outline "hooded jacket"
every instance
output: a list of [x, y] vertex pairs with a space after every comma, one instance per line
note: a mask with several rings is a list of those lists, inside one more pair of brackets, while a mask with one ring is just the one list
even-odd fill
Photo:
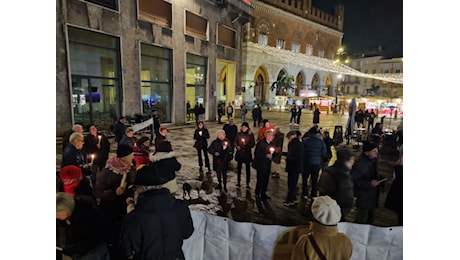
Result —
[[134, 259], [151, 260], [160, 259], [164, 260], [173, 259], [186, 259], [182, 250], [183, 240], [188, 238], [193, 234], [194, 228], [193, 223], [188, 206], [185, 202], [174, 198], [167, 189], [163, 188], [158, 190], [150, 190], [145, 192], [139, 196], [135, 209], [124, 218], [121, 230], [121, 239], [122, 249], [126, 257], [134, 256]]
[[181, 169], [181, 165], [178, 161], [175, 156], [175, 151], [168, 152], [157, 152], [153, 154], [150, 154], [150, 160], [152, 164], [156, 166], [158, 171], [162, 173], [163, 177], [164, 176], [171, 181], [166, 182], [168, 183], [163, 184], [163, 187], [168, 188], [172, 194], [177, 191], [176, 171], [178, 171]]

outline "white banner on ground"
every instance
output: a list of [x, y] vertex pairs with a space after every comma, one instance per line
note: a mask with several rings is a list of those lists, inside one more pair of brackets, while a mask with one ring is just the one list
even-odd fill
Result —
[[148, 127], [153, 124], [153, 119], [151, 118], [138, 124], [133, 125], [132, 127], [134, 131], [135, 132], [136, 132], [145, 128]]
[[[221, 260], [234, 259], [257, 259], [264, 260], [271, 259], [274, 244], [279, 234], [290, 227], [275, 225], [264, 225], [245, 222], [237, 222], [227, 218], [217, 216], [204, 212], [191, 210], [191, 215], [193, 220], [195, 231], [189, 239], [185, 240], [182, 248], [187, 259], [217, 259]], [[386, 260], [403, 259], [403, 227], [379, 227], [368, 225], [357, 224], [344, 222], [338, 224], [338, 230], [350, 237], [353, 245], [353, 253], [351, 259], [375, 259]]]

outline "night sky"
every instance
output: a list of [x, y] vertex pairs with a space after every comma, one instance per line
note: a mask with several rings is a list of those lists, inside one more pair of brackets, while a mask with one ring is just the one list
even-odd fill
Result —
[[403, 57], [403, 0], [389, 0], [385, 1], [371, 0], [312, 0], [313, 6], [332, 14], [335, 3], [341, 3], [345, 5], [345, 9], [344, 34], [342, 42], [347, 52], [351, 53], [370, 48], [376, 48], [380, 45], [384, 51], [384, 55], [388, 58], [397, 57]]

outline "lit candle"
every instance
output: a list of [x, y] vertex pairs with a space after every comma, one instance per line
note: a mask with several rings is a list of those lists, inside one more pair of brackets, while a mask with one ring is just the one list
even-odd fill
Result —
[[243, 138], [241, 139], [243, 144], [245, 144], [245, 139]]
[[274, 152], [275, 148], [274, 147], [270, 147], [269, 151], [270, 149], [270, 151], [271, 156]]
[[202, 131], [199, 131], [199, 135], [202, 136]]
[[224, 142], [223, 150], [224, 148], [224, 151], [227, 147], [227, 142]]
[[98, 135], [98, 140], [99, 138], [98, 143], [98, 145], [100, 145], [101, 139], [101, 135]]
[[93, 164], [94, 159], [95, 155], [93, 154], [91, 154], [91, 164]]

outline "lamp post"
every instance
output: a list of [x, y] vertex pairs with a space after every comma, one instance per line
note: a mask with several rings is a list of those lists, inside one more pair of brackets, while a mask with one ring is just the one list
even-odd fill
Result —
[[[336, 54], [336, 58], [333, 63], [334, 63], [338, 64], [338, 72], [339, 74], [337, 76], [338, 80], [335, 93], [335, 105], [337, 108], [338, 100], [338, 93], [340, 84], [344, 78], [344, 76], [340, 73], [341, 71], [342, 64], [346, 63], [345, 64], [349, 63], [348, 57], [343, 60], [342, 56], [346, 54], [344, 47], [340, 47], [337, 51]], [[335, 114], [337, 112], [336, 108], [335, 110]]]

